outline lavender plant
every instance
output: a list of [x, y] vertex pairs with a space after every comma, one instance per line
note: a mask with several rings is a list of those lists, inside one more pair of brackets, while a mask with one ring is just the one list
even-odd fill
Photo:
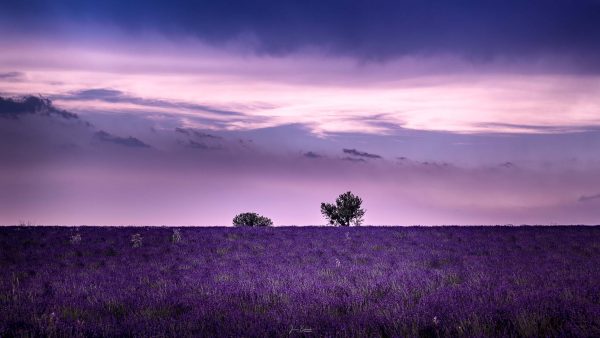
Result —
[[131, 236], [131, 241], [130, 239], [133, 248], [138, 248], [142, 246], [142, 238], [141, 234], [137, 233]]
[[181, 230], [179, 229], [173, 229], [173, 232], [171, 236], [171, 242], [175, 244], [180, 242], [182, 241], [182, 237]]
[[82, 239], [80, 233], [78, 232], [76, 232], [70, 236], [69, 241], [71, 244], [76, 245], [80, 244]]
[[74, 247], [53, 244], [67, 239], [72, 230], [56, 227], [5, 227], [0, 230], [0, 337], [27, 336], [111, 336], [295, 336], [308, 335], [332, 337], [599, 337], [600, 330], [600, 227], [438, 227], [434, 228], [360, 227], [349, 229], [353, 240], [347, 241], [338, 229], [327, 227], [279, 227], [264, 231], [248, 228], [185, 228], [186, 247], [175, 251], [168, 239], [174, 232], [169, 228], [148, 228], [143, 231], [143, 245], [132, 251], [130, 238], [141, 233], [139, 228], [112, 228], [86, 227], [78, 230], [87, 245]]

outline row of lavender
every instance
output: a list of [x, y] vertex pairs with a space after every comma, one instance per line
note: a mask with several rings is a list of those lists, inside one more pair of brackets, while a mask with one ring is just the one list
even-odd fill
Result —
[[54, 227], [7, 227], [0, 230], [0, 336], [273, 336], [600, 336], [600, 227], [447, 227], [425, 228], [372, 227], [338, 228], [325, 227], [243, 228], [123, 228], [82, 227], [78, 229]]

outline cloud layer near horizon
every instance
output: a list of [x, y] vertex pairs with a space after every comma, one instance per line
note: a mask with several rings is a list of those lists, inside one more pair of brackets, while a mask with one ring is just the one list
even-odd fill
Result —
[[[596, 173], [600, 163], [556, 162], [543, 166], [532, 166], [527, 161], [516, 164], [490, 162], [467, 166], [435, 161], [423, 161], [408, 157], [382, 156], [342, 145], [358, 146], [360, 135], [340, 135], [338, 139], [319, 139], [306, 130], [291, 126], [259, 131], [214, 131], [176, 127], [172, 128], [134, 127], [135, 135], [105, 131], [95, 124], [70, 115], [45, 113], [60, 110], [49, 104], [32, 111], [20, 110], [17, 115], [0, 110], [0, 157], [4, 160], [0, 166], [0, 201], [3, 206], [0, 223], [12, 224], [21, 219], [47, 224], [130, 224], [227, 225], [234, 213], [255, 210], [269, 215], [279, 224], [322, 224], [318, 206], [320, 202], [332, 199], [342, 191], [351, 190], [364, 197], [368, 224], [492, 224], [515, 223], [593, 223], [598, 215], [596, 195], [600, 188]], [[283, 143], [276, 147], [268, 146], [274, 132], [292, 136], [304, 146]], [[21, 108], [35, 106], [31, 99], [12, 101]]]

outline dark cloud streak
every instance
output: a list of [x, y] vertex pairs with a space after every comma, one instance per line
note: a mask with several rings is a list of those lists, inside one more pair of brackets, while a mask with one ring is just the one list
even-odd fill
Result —
[[321, 158], [323, 156], [311, 151], [308, 152], [304, 153], [303, 156], [308, 158], [313, 159]]
[[22, 79], [24, 75], [23, 73], [19, 72], [3, 72], [5, 73], [0, 73], [0, 80], [9, 81], [18, 81]]
[[380, 155], [359, 151], [355, 149], [343, 149], [343, 152], [350, 155], [355, 156], [368, 158], [377, 159], [383, 158]]
[[39, 96], [23, 96], [25, 97], [13, 98], [6, 98], [0, 97], [0, 117], [18, 119], [20, 115], [35, 114], [50, 116], [58, 116], [67, 119], [79, 119], [76, 114], [61, 110], [56, 108], [49, 99]]
[[578, 200], [578, 202], [586, 202], [594, 200], [596, 200], [600, 199], [600, 194], [597, 194], [593, 195], [585, 195], [581, 196]]
[[98, 140], [123, 146], [135, 148], [150, 148], [150, 146], [145, 143], [134, 137], [119, 137], [111, 134], [102, 130], [95, 133], [95, 136]]

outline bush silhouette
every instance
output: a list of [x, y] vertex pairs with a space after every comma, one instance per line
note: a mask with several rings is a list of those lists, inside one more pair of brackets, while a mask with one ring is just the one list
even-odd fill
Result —
[[273, 224], [272, 220], [266, 217], [257, 214], [252, 212], [243, 213], [236, 215], [233, 219], [233, 226], [270, 226]]
[[365, 212], [361, 207], [362, 199], [348, 191], [348, 192], [341, 194], [336, 200], [335, 204], [325, 203], [321, 203], [321, 212], [328, 220], [330, 225], [345, 226], [349, 226], [352, 224], [357, 226], [362, 223]]

